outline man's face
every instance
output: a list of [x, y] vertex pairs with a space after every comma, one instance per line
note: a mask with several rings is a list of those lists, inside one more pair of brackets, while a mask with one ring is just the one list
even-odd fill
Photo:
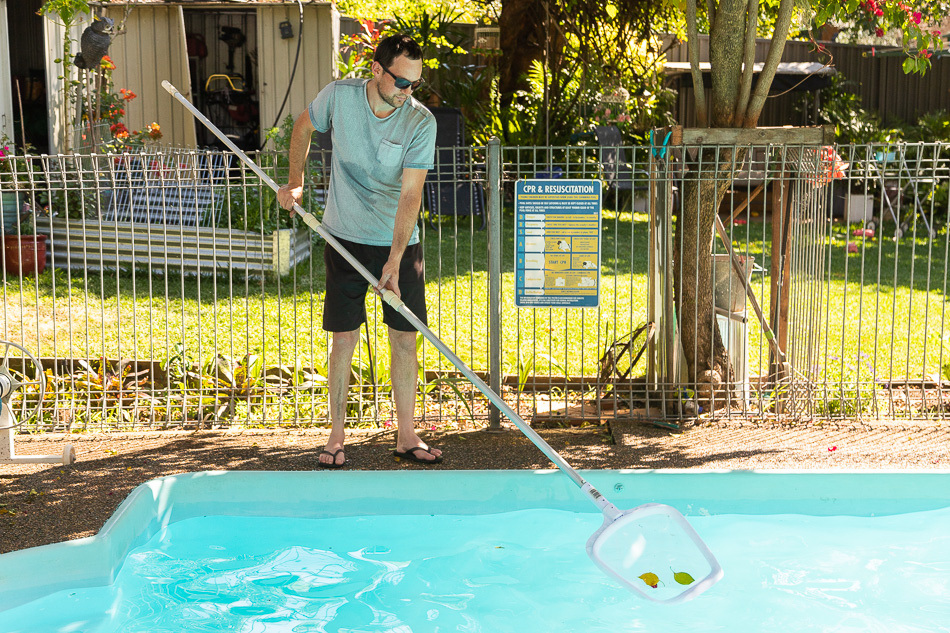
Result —
[[378, 63], [374, 63], [374, 73], [376, 77], [377, 90], [381, 99], [393, 108], [400, 108], [408, 99], [412, 92], [412, 86], [401, 89], [395, 87], [395, 77], [414, 82], [421, 78], [423, 66], [422, 60], [411, 60], [404, 55], [400, 55], [394, 59], [388, 70]]

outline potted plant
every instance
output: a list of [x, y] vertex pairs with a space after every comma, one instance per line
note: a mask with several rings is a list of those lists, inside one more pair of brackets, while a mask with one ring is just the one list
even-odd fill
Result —
[[46, 262], [46, 247], [48, 236], [35, 233], [32, 206], [28, 203], [24, 203], [25, 212], [16, 233], [4, 234], [4, 266], [8, 274], [23, 276], [34, 274], [38, 275], [44, 273]]
[[2, 221], [0, 232], [3, 236], [4, 266], [8, 273], [21, 276], [33, 273], [40, 274], [45, 270], [46, 258], [46, 235], [36, 235], [33, 220], [35, 201], [32, 193], [35, 189], [32, 170], [26, 155], [17, 156], [7, 142], [1, 142], [0, 147], [0, 217]]

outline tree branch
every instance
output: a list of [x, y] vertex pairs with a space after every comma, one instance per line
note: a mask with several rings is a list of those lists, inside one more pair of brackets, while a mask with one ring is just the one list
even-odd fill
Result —
[[740, 79], [741, 87], [735, 110], [734, 120], [733, 124], [738, 128], [741, 124], [742, 117], [748, 107], [752, 86], [752, 81], [754, 74], [755, 53], [756, 45], [756, 32], [758, 20], [759, 0], [748, 0], [745, 39], [742, 74]]
[[765, 62], [748, 107], [740, 122], [741, 127], [755, 127], [757, 121], [763, 107], [783, 53], [788, 36], [794, 8], [794, 0], [781, 0], [779, 10], [773, 35]]
[[702, 127], [708, 126], [707, 109], [705, 95], [705, 90], [700, 62], [697, 20], [697, 0], [687, 0], [686, 21], [687, 19], [688, 54], [694, 91], [694, 97], [698, 124]]

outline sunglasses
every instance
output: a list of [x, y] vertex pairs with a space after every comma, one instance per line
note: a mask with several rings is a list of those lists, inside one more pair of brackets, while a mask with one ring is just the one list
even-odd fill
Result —
[[410, 80], [394, 75], [387, 67], [380, 65], [384, 71], [394, 79], [394, 84], [396, 88], [401, 90], [409, 88], [413, 91], [419, 88], [425, 81], [421, 78], [415, 81], [408, 81]]

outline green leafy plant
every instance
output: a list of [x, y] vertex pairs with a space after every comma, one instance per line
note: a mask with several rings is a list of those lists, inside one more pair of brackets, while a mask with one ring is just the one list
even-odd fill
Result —
[[528, 379], [534, 370], [536, 362], [536, 358], [532, 356], [526, 360], [523, 357], [521, 349], [519, 347], [518, 356], [518, 391], [523, 393]]
[[94, 364], [84, 360], [77, 361], [82, 370], [74, 377], [74, 385], [88, 400], [92, 407], [104, 407], [129, 406], [139, 399], [150, 399], [146, 386], [150, 381], [148, 369], [133, 371], [133, 361], [121, 361], [115, 369], [105, 359], [101, 359]]
[[[17, 225], [20, 235], [32, 235], [35, 231], [34, 217], [37, 207], [41, 205], [46, 196], [42, 184], [42, 172], [36, 169], [30, 153], [33, 148], [28, 143], [23, 149], [23, 154], [15, 154], [12, 141], [4, 134], [0, 139], [0, 193], [3, 197], [3, 214], [4, 226]], [[15, 222], [8, 224], [5, 217], [16, 214]]]
[[854, 84], [839, 73], [832, 77], [830, 86], [821, 90], [821, 104], [818, 111], [820, 122], [835, 125], [836, 141], [840, 144], [857, 144], [892, 143], [900, 139], [901, 133], [899, 128], [885, 126], [877, 112], [871, 111], [863, 107], [861, 97], [850, 89]]
[[[437, 396], [443, 387], [451, 391], [459, 402], [463, 404], [468, 414], [469, 419], [474, 421], [474, 412], [468, 398], [462, 390], [462, 386], [469, 385], [469, 381], [463, 377], [453, 376], [437, 376], [428, 381], [424, 367], [420, 362], [418, 374], [418, 397], [420, 406], [424, 407], [426, 398]], [[421, 334], [417, 336], [417, 355], [421, 355], [421, 350], [424, 342], [424, 338]]]
[[[287, 212], [279, 206], [275, 192], [267, 185], [249, 177], [248, 184], [230, 187], [227, 195], [226, 212], [218, 215], [218, 226], [256, 232], [271, 233], [279, 229], [293, 228], [297, 225]], [[279, 183], [287, 181], [289, 165], [288, 152], [295, 119], [289, 114], [279, 126], [268, 129], [265, 134], [265, 145], [267, 149], [258, 153], [256, 157], [257, 163]], [[317, 190], [326, 188], [325, 176], [321, 165], [309, 160], [304, 173], [304, 206], [307, 207], [307, 197]]]
[[369, 77], [373, 54], [381, 35], [380, 25], [372, 20], [360, 20], [360, 29], [357, 33], [346, 36], [342, 38], [337, 59], [337, 69], [341, 79], [360, 78]]
[[360, 332], [360, 343], [365, 347], [366, 353], [356, 355], [353, 365], [347, 403], [347, 416], [361, 419], [368, 418], [374, 421], [379, 417], [381, 397], [391, 392], [391, 376], [389, 363], [377, 363], [373, 353], [374, 348], [365, 329]]
[[[152, 145], [163, 136], [158, 122], [153, 122], [141, 130], [129, 130], [123, 121], [128, 103], [138, 97], [133, 91], [121, 88], [116, 92], [113, 84], [112, 73], [116, 67], [112, 59], [107, 55], [101, 59], [99, 71], [101, 79], [95, 94], [88, 97], [83, 112], [83, 138], [88, 144], [97, 146], [101, 143], [105, 150], [116, 153], [139, 150]], [[108, 128], [108, 134], [105, 139], [97, 137]]]
[[4, 134], [0, 138], [0, 190], [6, 191], [13, 190], [27, 191], [35, 189], [40, 184], [42, 172], [35, 168], [30, 155], [34, 148], [28, 144], [22, 148], [22, 152], [17, 154], [12, 140]]

